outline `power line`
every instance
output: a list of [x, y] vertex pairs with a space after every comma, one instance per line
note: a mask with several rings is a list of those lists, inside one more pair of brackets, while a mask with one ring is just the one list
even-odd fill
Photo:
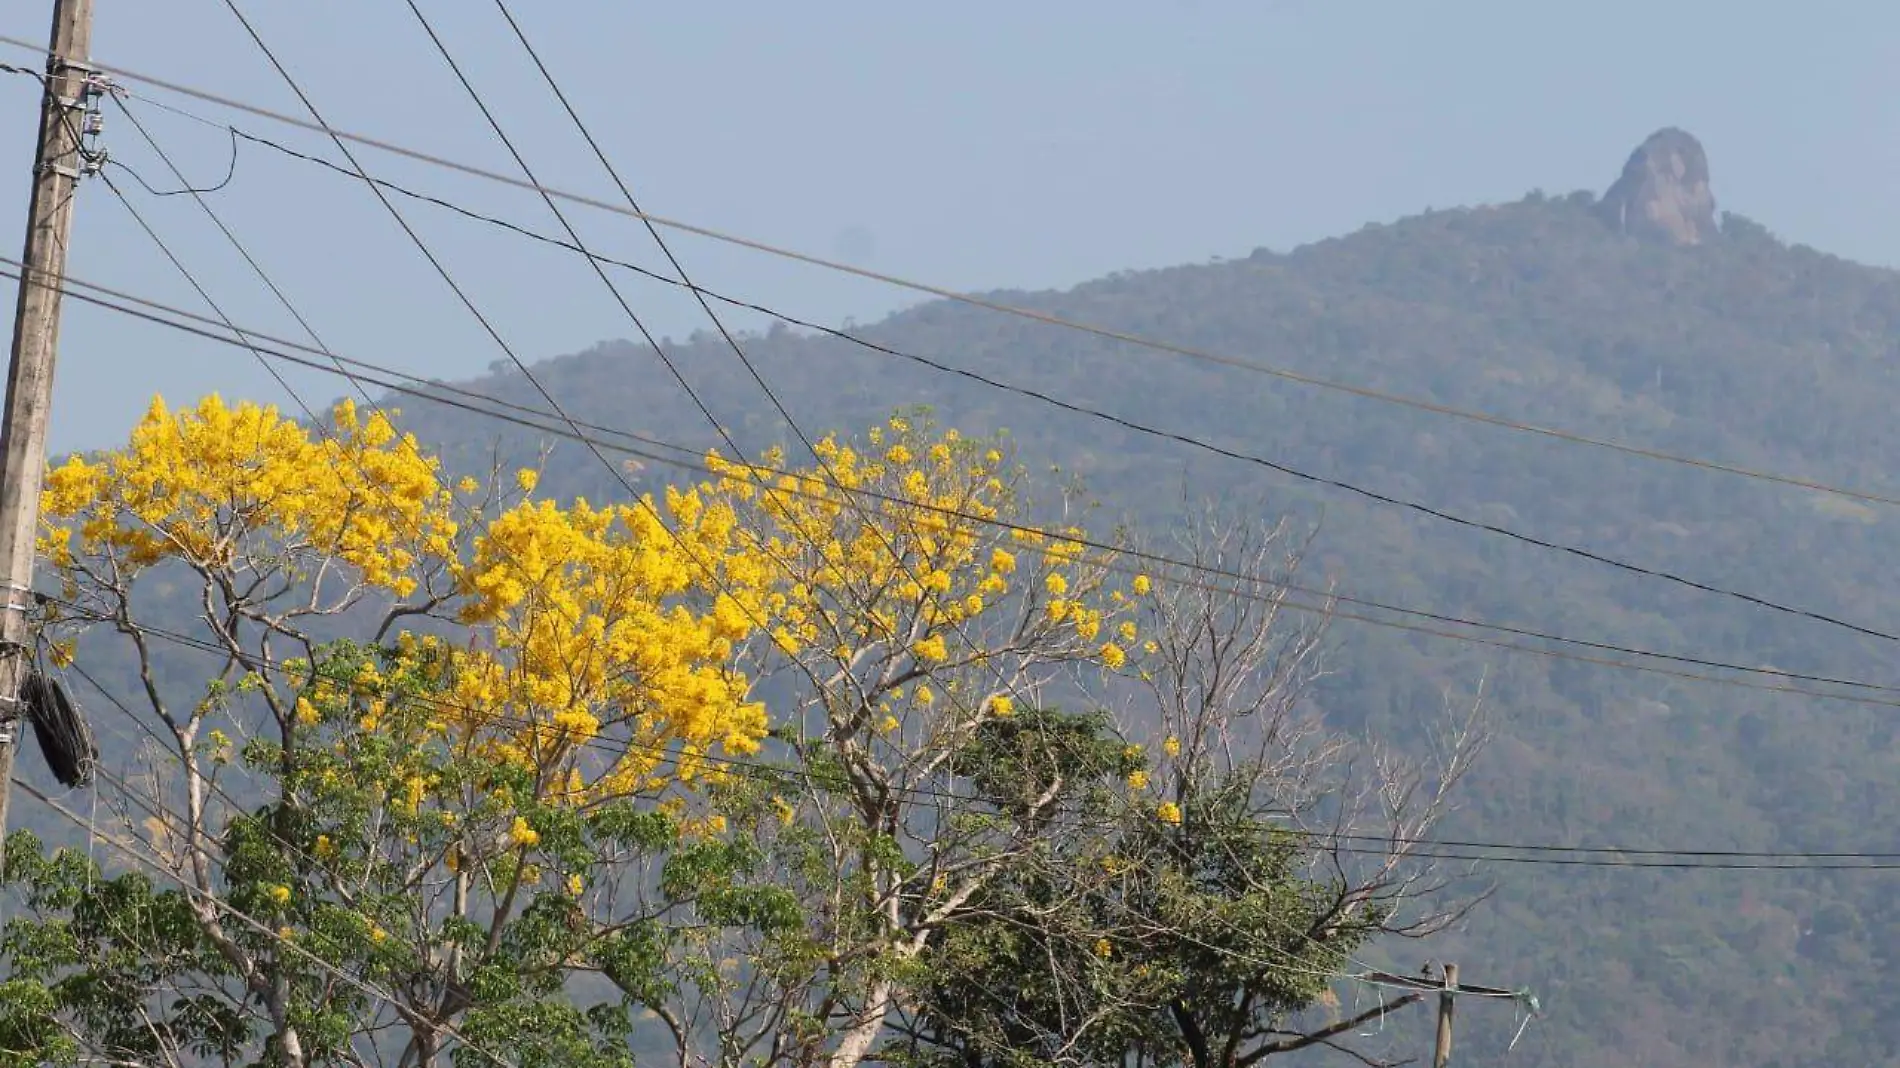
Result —
[[[69, 296], [125, 315], [277, 359], [562, 438], [581, 441], [650, 462], [705, 475], [718, 474], [704, 463], [681, 458], [700, 456], [699, 450], [595, 424], [577, 423], [581, 427], [652, 446], [647, 449], [573, 431], [453, 398], [445, 393], [552, 419], [552, 414], [481, 393], [413, 376], [374, 363], [325, 353], [346, 364], [391, 376], [384, 378], [337, 368], [255, 343], [260, 340], [307, 352], [323, 351], [243, 327], [240, 340], [68, 288]], [[1716, 669], [1886, 693], [1900, 693], [1900, 687], [1844, 678], [1761, 667], [1590, 640], [1427, 611], [1217, 568], [1131, 547], [1120, 547], [1084, 538], [1085, 547], [1196, 574], [1202, 574], [1445, 623], [1581, 647]], [[1364, 624], [1616, 669], [1654, 673], [1687, 681], [1737, 686], [1809, 697], [1899, 708], [1900, 703], [1670, 670], [1648, 665], [1521, 645], [1276, 599], [1290, 609]], [[68, 276], [64, 284], [86, 288], [199, 322], [217, 323], [212, 319]], [[1052, 536], [1040, 528], [972, 515], [939, 504], [916, 506], [955, 518], [1028, 534]], [[1178, 579], [1174, 582], [1264, 602], [1273, 599], [1239, 588]], [[858, 497], [897, 503], [896, 498], [878, 491], [848, 487], [841, 490]], [[1137, 573], [1129, 564], [1108, 561], [1103, 565], [1126, 574]], [[17, 272], [0, 270], [0, 277], [18, 278]], [[794, 489], [787, 492], [809, 497], [809, 491]], [[0, 264], [16, 263], [0, 255]]]
[[[1408, 851], [1406, 855], [1425, 859], [1580, 867], [1690, 869], [1793, 870], [1900, 870], [1900, 852], [1840, 851], [1755, 851], [1513, 843], [1364, 834], [1287, 828], [1287, 833], [1350, 853], [1389, 856], [1392, 848], [1425, 846], [1429, 852]], [[234, 659], [253, 670], [290, 677], [294, 674], [280, 663], [246, 652], [240, 652], [167, 628], [139, 623], [140, 632], [169, 644]], [[795, 780], [809, 774], [756, 760], [708, 754], [695, 758], [737, 774], [778, 781]], [[473, 708], [442, 697], [412, 695], [408, 698], [430, 709], [484, 717], [503, 725], [534, 726], [539, 722], [526, 717]], [[598, 737], [582, 742], [587, 747], [623, 755], [642, 753], [675, 759], [664, 746]], [[963, 803], [983, 803], [982, 797], [920, 787], [892, 787], [893, 793], [907, 797]], [[46, 600], [85, 618], [110, 621], [73, 602], [47, 595]], [[1113, 826], [1098, 821], [1057, 821], [1081, 829]], [[312, 669], [311, 678], [330, 679]], [[1496, 852], [1451, 852], [1447, 850], [1480, 850]], [[1371, 843], [1388, 848], [1371, 850]]]
[[[1330, 382], [1245, 361], [1241, 361], [1174, 344], [1020, 308], [845, 265], [662, 217], [641, 212], [477, 168], [331, 127], [312, 109], [318, 121], [312, 122], [112, 66], [95, 64], [99, 69], [176, 92], [307, 129], [320, 130], [331, 137], [356, 169], [356, 176], [368, 182], [391, 212], [395, 210], [382, 195], [380, 189], [355, 160], [344, 142], [354, 142], [415, 159], [538, 192], [545, 195], [647, 220], [656, 224], [829, 268], [855, 274], [948, 299], [1086, 332], [1140, 346], [1268, 373], [1313, 385], [1337, 389], [1374, 399], [1379, 399], [1449, 415], [1607, 448], [1642, 456], [1753, 477], [1883, 503], [1900, 504], [1900, 499], [1844, 490], [1806, 480], [1754, 471], [1711, 461], [1704, 461], [1505, 420], [1354, 386]], [[1108, 420], [1134, 431], [1171, 440], [1218, 455], [1264, 467], [1289, 476], [1357, 495], [1376, 502], [1416, 512], [1453, 524], [1494, 534], [1547, 550], [1570, 555], [1638, 575], [1737, 600], [1780, 613], [1811, 620], [1869, 636], [1891, 641], [1900, 641], [1900, 635], [1849, 621], [1829, 614], [1787, 605], [1773, 600], [1707, 583], [1670, 571], [1636, 564], [1581, 548], [1518, 532], [1493, 524], [1456, 515], [1419, 503], [1398, 498], [1339, 480], [1311, 474], [1271, 460], [1219, 446], [1176, 432], [1160, 429], [1044, 395], [993, 382], [1000, 387], [1018, 391], [1075, 412]], [[38, 52], [44, 50], [0, 34], [0, 42]], [[309, 109], [309, 102], [292, 80], [291, 85]], [[287, 71], [272, 58], [273, 63], [285, 78], [290, 79]], [[227, 6], [243, 20], [232, 0], [226, 0]], [[252, 29], [252, 37], [262, 48], [262, 41]], [[414, 233], [404, 221], [402, 226], [415, 239]], [[530, 374], [529, 379], [539, 388], [538, 382]], [[433, 264], [437, 261], [423, 248]], [[451, 287], [461, 292], [451, 279]], [[516, 359], [517, 366], [527, 369]]]
[[[133, 168], [116, 159], [104, 158], [104, 164], [122, 169], [151, 195], [160, 198], [181, 195], [197, 196], [222, 191], [234, 180], [238, 156], [240, 134], [232, 128], [230, 158], [225, 175], [217, 182], [208, 186], [194, 186], [187, 181], [175, 166], [170, 167], [182, 185], [176, 188], [162, 190], [154, 187]], [[130, 119], [153, 150], [163, 156], [156, 143], [142, 125], [138, 125], [130, 110], [115, 95], [114, 102], [119, 104], [122, 113]]]
[[[677, 278], [677, 284], [690, 291], [719, 334], [757, 385], [770, 401], [795, 435], [810, 449], [812, 443], [796, 422], [723, 321], [708, 303], [706, 295], [693, 284], [683, 265], [652, 221], [642, 217], [642, 222], [651, 238], [670, 264]], [[580, 116], [577, 110], [529, 40], [505, 4], [498, 0], [497, 5], [502, 16], [575, 127], [632, 211], [642, 213], [632, 190]], [[442, 54], [466, 88], [469, 84], [444, 47]], [[576, 237], [573, 245], [583, 255], [593, 258], [593, 254], [585, 250]], [[554, 206], [552, 196], [543, 194], [558, 217], [562, 214]], [[406, 0], [420, 20], [422, 16], [413, 0]], [[499, 135], [500, 128], [490, 115], [490, 121]], [[648, 342], [658, 351], [659, 346], [647, 335]], [[596, 259], [596, 270], [603, 263], [609, 261]], [[570, 226], [567, 231], [574, 236]], [[483, 106], [484, 115], [489, 111]], [[810, 450], [817, 457], [816, 449]]]
[[[639, 273], [646, 277], [673, 286], [685, 286], [704, 296], [735, 306], [767, 314], [797, 326], [808, 328], [883, 353], [917, 362], [941, 371], [969, 377], [1015, 391], [1017, 387], [994, 382], [975, 373], [909, 353], [832, 328], [793, 317], [785, 313], [671, 278], [633, 263], [593, 253], [584, 248], [460, 206], [380, 179], [373, 181], [398, 194], [448, 209], [470, 218], [499, 226], [521, 235]], [[1611, 643], [1572, 638], [1528, 628], [1482, 622], [1289, 584], [1285, 588], [1359, 605], [1454, 624], [1475, 627], [1576, 646], [1744, 672], [1859, 688], [1892, 691], [1900, 688], [1840, 678], [1728, 663], [1697, 657], [1671, 654]], [[349, 360], [353, 364], [441, 389], [544, 417], [552, 414], [440, 382], [432, 382], [363, 361]], [[629, 437], [650, 444], [692, 453], [684, 448], [586, 421], [576, 421], [584, 429]], [[242, 132], [241, 136], [290, 155], [346, 173], [332, 163]], [[69, 278], [70, 282], [176, 314], [194, 318], [190, 313], [159, 305], [131, 295]], [[1123, 548], [1116, 551], [1174, 566], [1189, 567], [1187, 563]], [[442, 403], [450, 403], [439, 397], [377, 382], [383, 385]], [[1059, 404], [1065, 403], [1032, 390], [1019, 390], [1027, 395]], [[251, 335], [293, 345], [253, 331], [244, 331]], [[552, 433], [562, 433], [554, 428], [536, 427]], [[0, 263], [14, 263], [0, 256]]]
[[[305, 128], [327, 132], [356, 169], [356, 176], [368, 183], [425, 255], [525, 374], [528, 371], [384, 196], [380, 188], [355, 159], [344, 142], [355, 142], [552, 196], [644, 219], [658, 224], [835, 269], [848, 271], [946, 298], [1010, 313], [1119, 340], [1184, 355], [1213, 358], [1217, 361], [1260, 369], [1264, 366], [1214, 357], [1213, 354], [877, 274], [516, 179], [328, 127], [268, 48], [264, 52], [318, 120], [314, 123], [110, 66], [94, 64], [108, 72]], [[1348, 492], [1372, 501], [1407, 510], [1459, 526], [1479, 530], [1653, 579], [1720, 596], [1798, 618], [1804, 618], [1871, 637], [1900, 642], [1899, 634], [1863, 625], [1823, 612], [1792, 606], [1767, 598], [1707, 583], [1667, 570], [1637, 564], [1575, 546], [1536, 537], [1483, 521], [1470, 519], [1420, 503], [1361, 487], [1338, 479], [1319, 476], [1252, 454], [1244, 453], [1176, 432], [1145, 425], [1050, 396], [980, 378], [999, 387], [1036, 397], [1061, 408], [1116, 423], [1131, 430], [1266, 468], [1301, 480]], [[1899, 499], [1843, 491], [1803, 480], [1745, 470], [1708, 461], [1691, 461], [1691, 459], [1575, 435], [1561, 434], [1527, 424], [1515, 424], [1485, 416], [1481, 421], [1563, 438], [1587, 444], [1886, 503], [1900, 503]], [[1436, 411], [1441, 414], [1475, 418], [1476, 414], [1403, 398], [1406, 405]], [[1399, 402], [1402, 398], [1336, 383], [1325, 383], [1328, 387]], [[562, 411], [531, 374], [525, 375], [557, 411]], [[0, 43], [44, 51], [0, 34]], [[598, 457], [623, 484], [626, 480], [603, 457]], [[244, 20], [232, 0], [225, 0], [233, 13]], [[251, 30], [252, 39], [262, 48], [264, 42]], [[1302, 378], [1309, 384], [1322, 385], [1320, 380]], [[1282, 377], [1294, 377], [1292, 372], [1274, 372]]]
[[[737, 454], [739, 448], [650, 330], [582, 241], [576, 229], [551, 195], [542, 192], [542, 199], [567, 234], [572, 247], [589, 260], [590, 265], [620, 308], [722, 440]], [[419, 7], [409, 0], [408, 6], [438, 51], [530, 184], [538, 187], [539, 183], [532, 169], [462, 70]], [[367, 174], [357, 173], [351, 177], [376, 184]]]
[[[636, 210], [604, 200], [551, 187], [538, 187], [524, 180], [373, 137], [326, 126], [257, 105], [123, 67], [94, 62], [96, 69], [187, 97], [306, 130], [317, 132], [409, 159], [603, 211], [639, 219], [659, 226], [956, 302], [1184, 357], [1264, 374], [1302, 384], [1497, 427], [1615, 451], [1642, 458], [1720, 472], [1875, 503], [1900, 505], [1900, 497], [1604, 439], [1314, 376], [985, 299], [968, 294], [870, 270], [686, 222]], [[232, 127], [156, 100], [147, 102], [223, 131]], [[44, 47], [1, 34], [0, 44], [43, 55]]]
[[[1538, 548], [1575, 557], [1641, 576], [1682, 586], [1886, 640], [1900, 641], [1900, 635], [1823, 613], [1695, 579], [1670, 570], [1643, 565], [1586, 549], [1452, 513], [1427, 504], [1393, 496], [1339, 479], [1311, 473], [1259, 455], [1223, 446], [1186, 433], [1144, 423], [1052, 394], [868, 340], [846, 332], [812, 323], [767, 307], [676, 280], [624, 261], [597, 256], [589, 250], [403, 187], [398, 184], [358, 174], [353, 176], [411, 198], [440, 206], [528, 237], [568, 249], [598, 262], [610, 263], [735, 306], [752, 310], [879, 352], [1148, 436], [1264, 468], [1306, 482], [1349, 493], [1377, 503], [1421, 514], [1433, 519], [1503, 537]], [[335, 164], [248, 133], [239, 134], [245, 138], [288, 155], [350, 174]]]

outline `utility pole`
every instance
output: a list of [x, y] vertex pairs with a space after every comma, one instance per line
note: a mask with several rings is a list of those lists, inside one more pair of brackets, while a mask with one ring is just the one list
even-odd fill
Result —
[[1458, 987], [1458, 965], [1448, 963], [1443, 966], [1443, 990], [1439, 996], [1436, 1041], [1432, 1068], [1447, 1068], [1452, 1048], [1452, 1029], [1456, 994]]
[[[1452, 1030], [1456, 999], [1461, 996], [1511, 1002], [1523, 1012], [1517, 1038], [1521, 1036], [1530, 1021], [1541, 1014], [1541, 1006], [1537, 997], [1527, 989], [1515, 990], [1460, 982], [1458, 965], [1441, 964], [1439, 979], [1431, 978], [1432, 964], [1428, 960], [1417, 975], [1402, 975], [1380, 970], [1371, 970], [1356, 977], [1386, 987], [1414, 991], [1407, 1001], [1415, 1000], [1420, 995], [1436, 992], [1438, 996], [1438, 1012], [1433, 1068], [1447, 1068], [1452, 1048]], [[1518, 1040], [1514, 1036], [1511, 1046]]]
[[75, 191], [85, 163], [81, 151], [89, 102], [98, 88], [88, 62], [93, 0], [55, 0], [30, 204], [0, 436], [0, 554], [6, 586], [0, 608], [0, 862], [4, 859], [4, 841], [15, 758], [24, 724], [19, 697], [29, 667], [28, 628], [46, 440], [60, 321], [61, 286], [65, 275]]

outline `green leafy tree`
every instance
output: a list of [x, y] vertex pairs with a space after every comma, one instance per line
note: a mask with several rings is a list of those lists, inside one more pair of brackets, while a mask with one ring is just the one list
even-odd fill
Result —
[[[1282, 621], [1283, 597], [1184, 587], [1164, 590], [1151, 605], [1153, 643], [1143, 660], [1142, 685], [1163, 726], [1159, 744], [1129, 744], [1105, 716], [1045, 711], [984, 729], [960, 759], [974, 786], [1000, 811], [1054, 791], [1045, 819], [1061, 831], [1014, 856], [941, 931], [918, 964], [919, 984], [888, 1058], [917, 1066], [1122, 1065], [1243, 1068], [1275, 1055], [1316, 1047], [1342, 1047], [1357, 1028], [1419, 999], [1407, 993], [1341, 1016], [1336, 992], [1359, 967], [1356, 956], [1383, 936], [1424, 937], [1454, 922], [1471, 903], [1413, 852], [1413, 842], [1434, 824], [1482, 738], [1478, 709], [1451, 719], [1446, 761], [1429, 776], [1374, 747], [1338, 736], [1301, 711], [1300, 696], [1315, 667], [1317, 633]], [[1276, 541], [1213, 526], [1185, 539], [1191, 556], [1204, 564], [1267, 578], [1282, 577], [1298, 556], [1270, 559]]]

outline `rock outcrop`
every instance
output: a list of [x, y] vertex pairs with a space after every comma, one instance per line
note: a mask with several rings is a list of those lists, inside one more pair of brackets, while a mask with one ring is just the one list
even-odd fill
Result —
[[1717, 233], [1714, 199], [1710, 187], [1708, 161], [1703, 147], [1691, 134], [1673, 127], [1654, 132], [1630, 156], [1619, 179], [1608, 189], [1597, 208], [1606, 221], [1620, 232], [1679, 245], [1698, 245], [1712, 239]]

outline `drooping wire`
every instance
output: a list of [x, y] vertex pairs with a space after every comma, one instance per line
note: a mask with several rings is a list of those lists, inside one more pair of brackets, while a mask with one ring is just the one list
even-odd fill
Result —
[[[657, 225], [909, 288], [924, 293], [1152, 349], [1233, 366], [1433, 412], [1637, 455], [1884, 503], [1900, 503], [1900, 499], [1842, 489], [1817, 482], [1573, 434], [1304, 375], [1088, 323], [1084, 323], [873, 272], [742, 237], [543, 186], [307, 120], [125, 69], [94, 63], [100, 69], [175, 92], [329, 135], [352, 161], [358, 178], [374, 183], [354, 160], [344, 142], [356, 143], [581, 204], [651, 221]], [[1161, 437], [1385, 504], [1632, 573], [1885, 640], [1900, 641], [1900, 635], [1833, 616], [1693, 579], [1665, 569], [1653, 568], [1450, 513], [1222, 447], [1176, 432], [1147, 426], [1131, 420], [1052, 400], [1081, 414], [1097, 415], [1137, 432]], [[0, 34], [0, 42], [43, 54], [43, 48]]]
[[[1302, 384], [1502, 428], [1615, 451], [1642, 458], [1678, 464], [1876, 503], [1900, 505], [1900, 497], [1847, 487], [1545, 427], [1261, 364], [991, 301], [949, 289], [868, 270], [675, 219], [638, 211], [604, 200], [553, 187], [534, 188], [524, 180], [364, 134], [333, 127], [122, 66], [93, 62], [94, 68], [176, 94], [287, 125], [340, 138], [350, 142], [489, 181], [538, 192], [571, 203], [650, 222], [655, 225], [827, 269], [852, 274], [935, 297], [1100, 336], [1144, 348], [1261, 373]], [[231, 126], [154, 98], [138, 97], [155, 106], [222, 131]], [[44, 46], [2, 34], [0, 44], [40, 55], [46, 54]], [[37, 72], [13, 68], [32, 76]]]
[[[273, 359], [370, 384], [477, 415], [559, 437], [587, 441], [601, 448], [704, 476], [717, 474], [709, 465], [682, 457], [698, 457], [699, 450], [596, 424], [577, 424], [598, 433], [577, 437], [572, 430], [454, 399], [459, 396], [533, 415], [555, 418], [542, 410], [281, 339], [244, 327], [241, 333], [249, 342], [166, 319], [134, 307], [70, 288], [65, 293], [75, 299], [182, 332], [255, 351]], [[1575, 646], [1717, 669], [1885, 693], [1900, 693], [1900, 687], [1859, 680], [1796, 672], [1564, 636], [1559, 634], [1431, 612], [1193, 563], [1144, 550], [1083, 539], [1085, 547], [1195, 574], [1210, 575], [1253, 586], [1303, 593], [1340, 603]], [[1335, 619], [1615, 669], [1654, 673], [1686, 681], [1730, 685], [1815, 698], [1900, 707], [1900, 703], [1669, 670], [1650, 665], [1566, 653], [1285, 601], [1291, 611], [1323, 612]], [[215, 320], [68, 276], [63, 281], [194, 321], [216, 324]], [[938, 504], [919, 506], [947, 516], [1032, 535], [1050, 535], [1040, 528], [972, 515]], [[293, 350], [317, 352], [370, 372], [345, 371], [255, 343], [260, 338]], [[1242, 589], [1187, 581], [1200, 588], [1263, 601], [1264, 596]], [[853, 487], [840, 490], [859, 498], [896, 502], [879, 491]], [[604, 433], [665, 450], [672, 455], [606, 439]], [[1107, 561], [1102, 566], [1131, 575], [1139, 573], [1125, 562]], [[0, 269], [0, 277], [19, 278], [17, 273]], [[810, 490], [790, 489], [794, 495], [810, 495]], [[17, 266], [17, 262], [0, 256], [0, 263]]]
[[[157, 189], [132, 167], [117, 159], [107, 157], [105, 164], [125, 171], [150, 195], [161, 198], [182, 195], [196, 196], [218, 192], [228, 187], [233, 180], [238, 159], [239, 133], [233, 128], [231, 133], [230, 158], [226, 173], [222, 179], [210, 186], [194, 186], [187, 183], [172, 189]], [[157, 147], [150, 135], [141, 127], [140, 132], [156, 151]], [[120, 105], [122, 113], [131, 118], [131, 111], [124, 107], [123, 101], [113, 98]]]

